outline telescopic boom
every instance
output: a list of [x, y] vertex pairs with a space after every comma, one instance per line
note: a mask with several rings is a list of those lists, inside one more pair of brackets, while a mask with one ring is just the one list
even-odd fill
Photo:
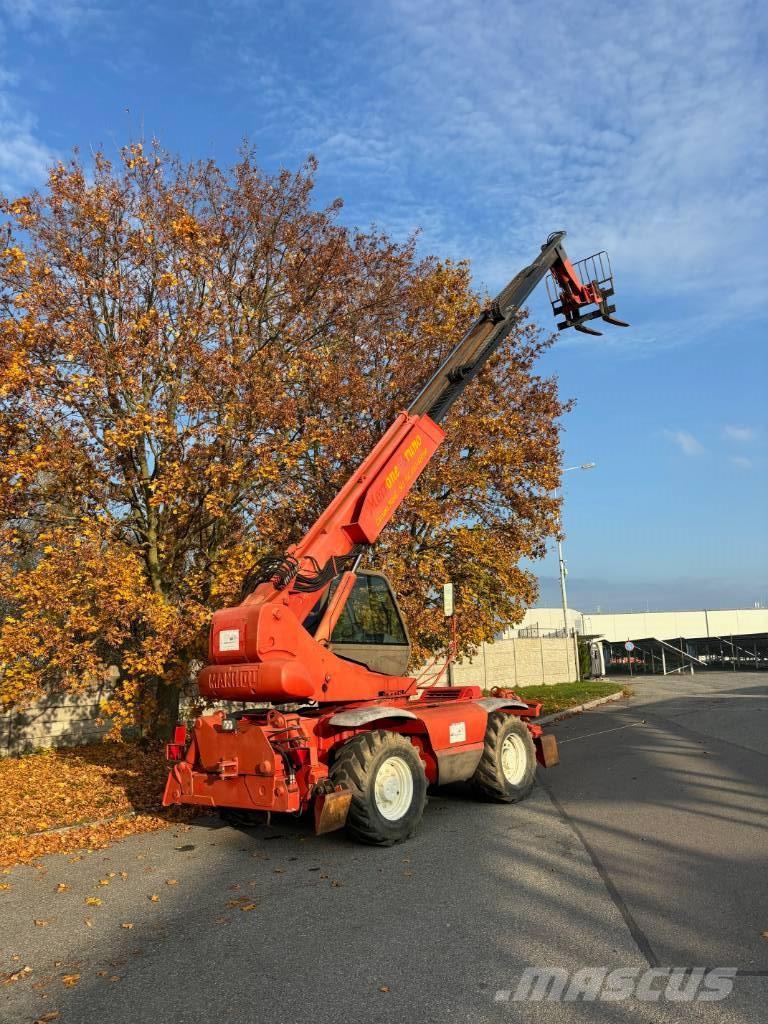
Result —
[[[399, 413], [394, 422], [298, 544], [291, 546], [283, 556], [263, 561], [245, 584], [246, 593], [268, 583], [273, 592], [285, 591], [296, 616], [302, 620], [316, 601], [316, 595], [337, 576], [353, 567], [365, 547], [373, 543], [395, 512], [446, 435], [440, 425], [457, 399], [513, 328], [523, 303], [549, 272], [548, 286], [554, 312], [564, 318], [558, 328], [573, 327], [589, 334], [599, 333], [582, 325], [597, 316], [617, 326], [629, 326], [611, 316], [616, 307], [607, 305], [613, 293], [613, 281], [606, 253], [600, 253], [572, 265], [563, 246], [565, 231], [551, 234], [535, 259], [515, 276], [473, 324], [404, 413]], [[583, 280], [577, 269], [598, 269], [594, 279]]]
[[[469, 330], [442, 364], [408, 409], [412, 415], [426, 414], [436, 423], [441, 423], [453, 404], [510, 332], [524, 303], [543, 278], [550, 272], [549, 292], [555, 312], [564, 316], [560, 329], [572, 326], [583, 332], [595, 334], [601, 333], [584, 327], [584, 322], [598, 316], [617, 326], [629, 326], [609, 315], [615, 311], [606, 302], [613, 293], [613, 277], [583, 281], [567, 256], [563, 244], [566, 234], [561, 230], [550, 235], [538, 256], [512, 279]], [[578, 267], [607, 266], [610, 277], [610, 265], [604, 252], [579, 262]], [[585, 312], [589, 305], [596, 305], [597, 309]]]

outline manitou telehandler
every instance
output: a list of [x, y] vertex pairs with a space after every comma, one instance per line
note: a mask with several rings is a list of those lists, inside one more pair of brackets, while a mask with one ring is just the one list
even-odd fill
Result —
[[550, 299], [560, 327], [598, 334], [584, 324], [597, 317], [619, 326], [628, 326], [612, 316], [613, 277], [605, 252], [572, 265], [563, 248], [564, 232], [552, 233], [533, 262], [517, 274], [475, 322], [410, 405], [394, 422], [302, 539], [279, 557], [265, 560], [250, 577], [242, 603], [213, 614], [207, 664], [198, 676], [201, 697], [242, 706], [237, 712], [218, 710], [197, 717], [189, 740], [185, 725], [177, 726], [167, 753], [172, 765], [162, 802], [229, 809], [229, 813], [303, 813], [313, 806], [317, 833], [345, 826], [358, 840], [384, 846], [408, 838], [422, 817], [428, 786], [468, 779], [481, 794], [504, 803], [523, 800], [534, 785], [537, 760], [545, 766], [558, 762], [556, 743], [535, 722], [541, 707], [505, 690], [485, 698], [478, 686], [417, 688], [417, 680], [406, 676], [410, 650], [407, 628], [385, 576], [356, 569], [366, 548], [374, 543], [445, 436], [440, 425], [455, 402], [510, 331], [522, 303], [547, 273]]

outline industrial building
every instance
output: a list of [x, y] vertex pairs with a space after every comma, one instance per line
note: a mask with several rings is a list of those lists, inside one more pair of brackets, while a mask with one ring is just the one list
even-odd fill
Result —
[[[712, 669], [755, 670], [768, 669], [768, 608], [754, 608], [614, 613], [605, 612], [585, 613], [572, 608], [567, 610], [568, 630], [591, 642], [594, 658], [602, 658], [602, 666], [607, 673], [668, 673]], [[499, 638], [564, 636], [565, 624], [563, 608], [530, 608], [521, 623], [502, 632]]]

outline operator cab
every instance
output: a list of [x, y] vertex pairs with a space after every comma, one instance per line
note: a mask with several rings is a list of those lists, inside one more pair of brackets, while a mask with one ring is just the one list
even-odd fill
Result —
[[[387, 578], [381, 573], [359, 570], [356, 574], [357, 578], [331, 634], [329, 647], [337, 656], [362, 665], [372, 671], [400, 677], [407, 672], [411, 647], [404, 619]], [[304, 622], [304, 627], [314, 636], [325, 610], [339, 583], [338, 577], [325, 591]]]

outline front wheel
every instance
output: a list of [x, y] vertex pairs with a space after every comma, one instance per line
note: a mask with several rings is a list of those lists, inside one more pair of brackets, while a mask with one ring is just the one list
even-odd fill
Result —
[[415, 746], [407, 739], [399, 734], [378, 730], [360, 734], [342, 745], [330, 773], [332, 783], [350, 789], [352, 796], [346, 828], [355, 838], [368, 844], [388, 846], [408, 838], [415, 830], [422, 816], [427, 796], [427, 783], [424, 765]]
[[522, 720], [512, 715], [497, 712], [489, 715], [487, 725], [482, 756], [472, 779], [473, 786], [483, 796], [501, 802], [517, 802], [528, 796], [534, 786], [537, 766], [535, 746], [531, 734]]

